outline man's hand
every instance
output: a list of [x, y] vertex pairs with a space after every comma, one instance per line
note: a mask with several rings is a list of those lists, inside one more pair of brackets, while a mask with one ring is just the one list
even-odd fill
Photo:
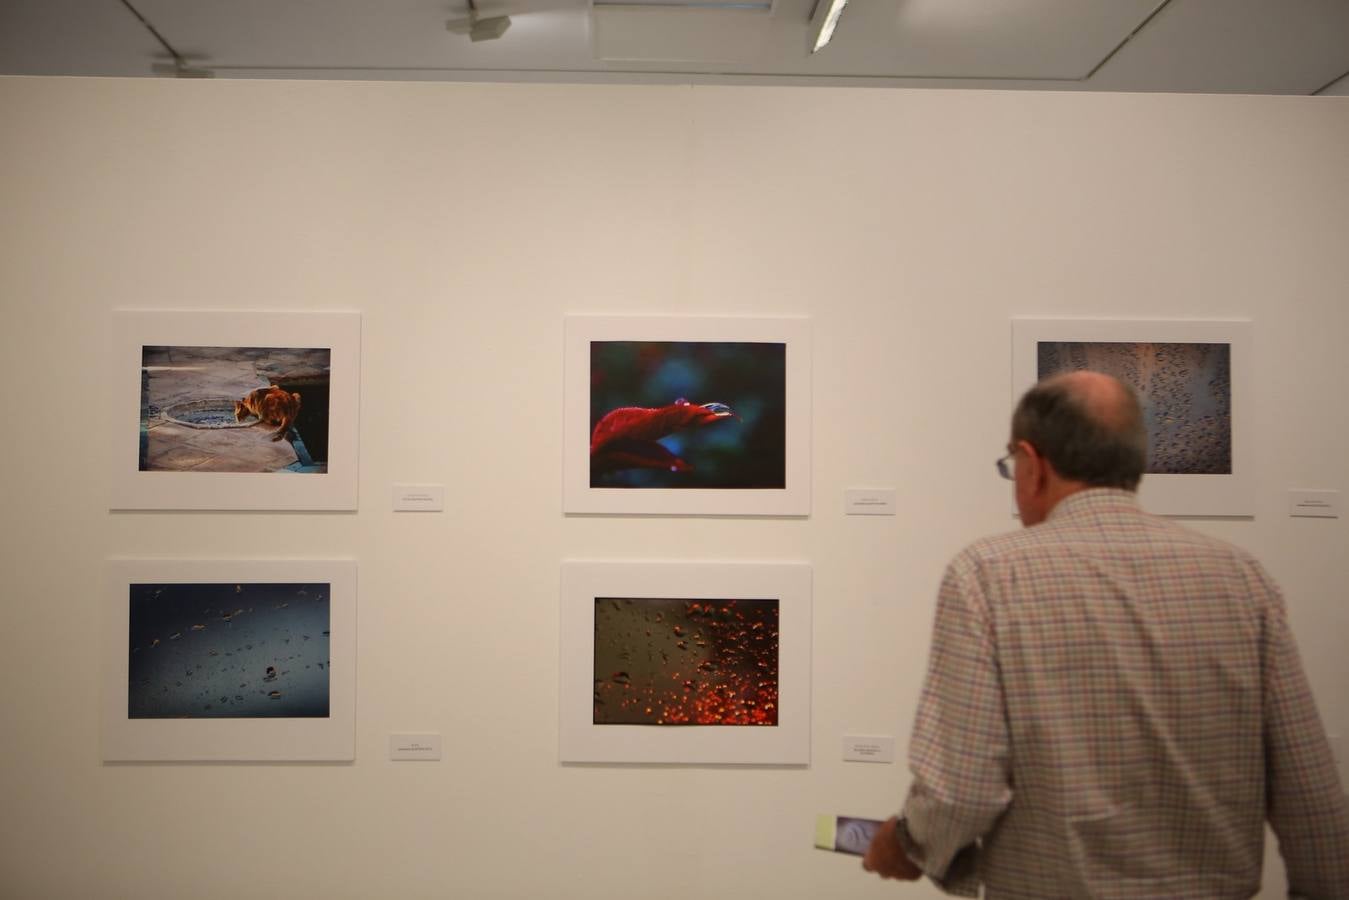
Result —
[[895, 879], [909, 881], [917, 880], [923, 875], [922, 870], [910, 860], [904, 852], [896, 836], [898, 817], [891, 817], [877, 830], [863, 859], [862, 866], [866, 871], [875, 873], [884, 879]]

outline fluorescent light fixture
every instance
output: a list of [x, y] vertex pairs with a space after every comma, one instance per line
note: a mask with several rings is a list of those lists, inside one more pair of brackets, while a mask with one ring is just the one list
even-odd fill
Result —
[[817, 52], [827, 45], [832, 38], [835, 29], [848, 0], [818, 0], [811, 21], [809, 44], [811, 53]]

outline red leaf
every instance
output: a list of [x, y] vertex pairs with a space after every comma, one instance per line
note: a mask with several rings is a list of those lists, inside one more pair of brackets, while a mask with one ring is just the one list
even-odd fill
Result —
[[682, 398], [672, 404], [656, 408], [624, 407], [612, 410], [603, 416], [593, 429], [590, 446], [592, 473], [599, 473], [634, 468], [659, 468], [677, 472], [691, 471], [693, 467], [656, 441], [682, 428], [703, 425], [729, 417], [739, 418], [724, 403], [711, 403], [696, 405]]
[[592, 455], [610, 441], [621, 439], [653, 441], [690, 425], [701, 425], [735, 415], [723, 404], [715, 403], [697, 405], [681, 400], [671, 404], [657, 408], [624, 407], [613, 410], [601, 418], [592, 432], [591, 447]]
[[636, 468], [658, 468], [676, 472], [692, 471], [692, 467], [658, 442], [617, 439], [607, 443], [591, 456], [591, 468], [593, 472], [600, 473]]

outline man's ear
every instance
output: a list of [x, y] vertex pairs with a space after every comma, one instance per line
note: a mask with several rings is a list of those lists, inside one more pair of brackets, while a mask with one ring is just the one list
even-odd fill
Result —
[[1049, 463], [1032, 444], [1025, 440], [1017, 441], [1018, 447], [1022, 452], [1025, 460], [1028, 483], [1034, 493], [1039, 493], [1044, 487], [1049, 475]]

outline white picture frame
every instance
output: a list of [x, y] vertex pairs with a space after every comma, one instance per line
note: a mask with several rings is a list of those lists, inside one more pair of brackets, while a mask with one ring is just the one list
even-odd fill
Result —
[[[1228, 347], [1229, 394], [1227, 399], [1230, 439], [1229, 471], [1203, 474], [1145, 473], [1139, 488], [1140, 504], [1147, 510], [1160, 515], [1198, 517], [1248, 517], [1254, 515], [1253, 409], [1252, 324], [1247, 320], [1166, 320], [1015, 318], [1012, 322], [1012, 403], [1036, 382], [1040, 374], [1038, 354], [1041, 344], [1214, 344]], [[1139, 392], [1146, 409], [1150, 401], [1145, 392]]]
[[[101, 756], [106, 762], [193, 761], [352, 761], [355, 749], [356, 629], [356, 561], [348, 559], [258, 560], [111, 559], [105, 565], [101, 709]], [[133, 596], [158, 600], [157, 590], [171, 590], [182, 599], [182, 615], [194, 620], [191, 625], [154, 627], [156, 643], [144, 640], [146, 607], [133, 637]], [[312, 689], [317, 684], [327, 710], [289, 717], [271, 710], [257, 715], [259, 704], [272, 703], [270, 695]], [[132, 712], [138, 704], [134, 691], [154, 692], [159, 682], [183, 699], [168, 698], [177, 707], [145, 715]], [[264, 597], [288, 592], [289, 584], [300, 590], [326, 585], [330, 594], [296, 597], [293, 610], [277, 602], [261, 606]], [[205, 705], [236, 697], [255, 705], [237, 714], [210, 713]], [[187, 606], [204, 603], [208, 589], [217, 597], [238, 597], [238, 612], [216, 604], [209, 614]], [[152, 663], [157, 678], [131, 683], [132, 667], [161, 653]], [[169, 687], [169, 676], [187, 685]], [[172, 665], [172, 676], [160, 674]], [[237, 640], [241, 654], [232, 653]]]
[[[564, 427], [563, 432], [563, 508], [565, 513], [599, 514], [807, 516], [811, 508], [811, 360], [809, 319], [803, 318], [624, 316], [573, 315], [565, 317]], [[648, 407], [685, 401], [691, 406], [728, 407], [726, 421], [687, 429], [684, 437], [691, 441], [719, 440], [725, 435], [742, 435], [755, 449], [745, 451], [737, 471], [763, 471], [766, 486], [642, 486], [617, 487], [593, 483], [591, 439], [599, 415], [592, 407], [592, 346], [606, 342], [659, 345], [744, 347], [753, 352], [777, 353], [772, 366], [759, 367], [763, 384], [737, 387], [724, 383], [710, 384], [695, 392], [698, 375], [670, 379], [667, 391], [652, 381], [620, 394], [619, 406]], [[691, 453], [688, 465], [703, 478], [710, 469], [697, 470], [703, 460]], [[771, 440], [759, 442], [757, 435], [772, 434]], [[654, 443], [670, 444], [668, 436]], [[763, 462], [763, 470], [750, 468]]]
[[[563, 763], [600, 763], [731, 764], [773, 766], [804, 766], [810, 763], [811, 673], [811, 566], [801, 562], [728, 563], [716, 562], [623, 562], [571, 560], [562, 564], [560, 612], [559, 756]], [[777, 717], [775, 725], [676, 724], [597, 724], [598, 679], [608, 678], [613, 673], [595, 673], [597, 603], [631, 600], [638, 603], [645, 598], [687, 601], [777, 601]]]
[[[360, 344], [360, 313], [348, 311], [328, 312], [119, 310], [112, 313], [108, 374], [108, 409], [109, 508], [116, 510], [155, 509], [198, 510], [355, 510], [357, 506], [357, 476]], [[184, 349], [237, 348], [241, 350], [303, 348], [327, 352], [326, 457], [319, 471], [218, 471], [208, 454], [187, 444], [181, 448], [187, 457], [182, 470], [142, 470], [147, 464], [150, 426], [164, 422], [141, 393], [152, 369], [145, 361], [154, 348]], [[288, 446], [269, 441], [267, 430], [260, 427], [219, 432], [220, 438], [251, 443], [253, 449]], [[308, 416], [318, 404], [302, 404], [301, 416]], [[267, 385], [260, 372], [251, 383], [255, 388]], [[248, 385], [234, 385], [234, 395], [246, 394]], [[219, 394], [222, 390], [202, 388], [202, 393]], [[208, 461], [196, 465], [197, 456]], [[229, 399], [212, 397], [209, 402]]]

